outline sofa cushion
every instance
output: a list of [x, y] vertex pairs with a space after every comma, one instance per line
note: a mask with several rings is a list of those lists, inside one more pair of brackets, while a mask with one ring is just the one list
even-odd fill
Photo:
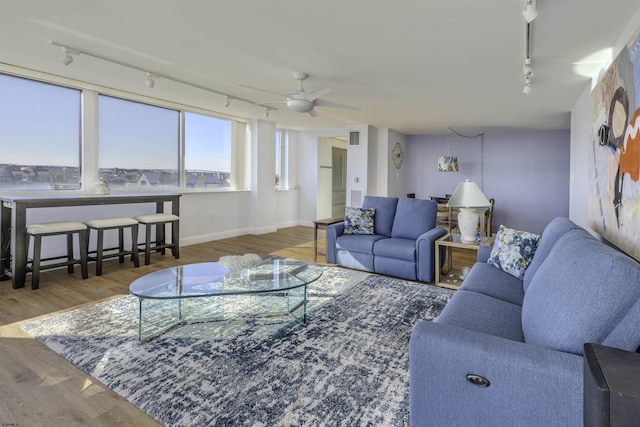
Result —
[[524, 291], [526, 292], [533, 277], [538, 269], [542, 264], [557, 241], [561, 237], [569, 231], [581, 228], [566, 217], [557, 217], [546, 226], [540, 238], [536, 249], [536, 253], [525, 273], [523, 280]]
[[438, 323], [450, 325], [486, 334], [520, 342], [524, 341], [521, 323], [521, 307], [496, 298], [470, 291], [459, 289], [447, 304], [441, 314], [435, 321]]
[[573, 230], [560, 237], [534, 276], [524, 297], [522, 311], [522, 325], [526, 342], [558, 350], [583, 355], [583, 343], [594, 343], [612, 346], [634, 352], [640, 344], [640, 312], [638, 301], [640, 297], [640, 264], [616, 250], [594, 239], [585, 230]]
[[386, 238], [375, 242], [373, 249], [373, 253], [376, 257], [379, 256], [390, 258], [400, 259], [415, 262], [416, 258], [416, 242], [415, 240], [400, 238]]
[[375, 208], [376, 212], [374, 220], [374, 230], [375, 234], [390, 237], [397, 206], [398, 198], [392, 197], [366, 196], [363, 201], [362, 208], [367, 209]]
[[346, 207], [345, 212], [345, 221], [344, 234], [366, 234], [370, 235], [374, 234], [374, 226], [375, 208], [369, 209]]
[[427, 200], [407, 198], [405, 199], [399, 199], [391, 233], [391, 237], [405, 238], [414, 240], [424, 233], [434, 228], [436, 223], [437, 213], [437, 203], [432, 200]]
[[356, 252], [360, 253], [373, 254], [373, 249], [375, 242], [385, 238], [384, 236], [376, 235], [342, 235], [336, 239], [336, 249], [340, 250]]
[[525, 273], [535, 254], [537, 244], [540, 236], [536, 234], [524, 231], [520, 231], [500, 225], [498, 232], [497, 232], [494, 245], [487, 263], [519, 279], [523, 278]]
[[461, 289], [475, 292], [483, 294], [514, 304], [521, 306], [523, 301], [524, 295], [523, 285], [521, 280], [486, 263], [476, 263], [468, 274], [460, 288]]

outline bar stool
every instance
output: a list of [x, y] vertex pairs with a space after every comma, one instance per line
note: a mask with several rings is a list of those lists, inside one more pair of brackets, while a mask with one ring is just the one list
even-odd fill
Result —
[[[84, 223], [88, 228], [87, 239], [87, 248], [92, 228], [97, 231], [96, 255], [95, 259], [96, 263], [96, 276], [102, 275], [102, 267], [103, 259], [118, 257], [120, 263], [124, 263], [124, 256], [130, 254], [134, 262], [134, 267], [139, 267], [139, 259], [137, 247], [138, 233], [138, 221], [133, 218], [121, 217], [105, 218], [89, 220]], [[104, 249], [104, 230], [118, 229], [118, 252], [111, 254], [104, 255], [104, 250], [112, 250], [117, 248]], [[131, 228], [132, 250], [124, 250], [124, 228]]]
[[[27, 253], [28, 251], [29, 241], [34, 237], [34, 244], [32, 266], [32, 289], [38, 289], [40, 272], [42, 270], [60, 267], [66, 265], [68, 273], [74, 273], [74, 264], [81, 264], [82, 279], [88, 279], [88, 274], [87, 261], [88, 257], [87, 242], [87, 226], [79, 222], [50, 222], [52, 223], [33, 224], [27, 227]], [[40, 261], [47, 261], [63, 258], [65, 256], [41, 259], [41, 250], [42, 236], [67, 235], [67, 250], [66, 261], [42, 266]], [[78, 235], [80, 254], [80, 259], [74, 259], [73, 242], [73, 235], [77, 233]]]
[[[179, 216], [171, 214], [160, 213], [156, 214], [142, 215], [134, 217], [139, 223], [145, 225], [145, 265], [150, 264], [150, 256], [151, 250], [159, 250], [163, 256], [166, 248], [171, 248], [172, 254], [177, 260], [179, 257]], [[171, 224], [171, 243], [165, 242], [165, 224]], [[155, 245], [151, 247], [151, 230], [152, 226], [156, 226], [156, 238]]]

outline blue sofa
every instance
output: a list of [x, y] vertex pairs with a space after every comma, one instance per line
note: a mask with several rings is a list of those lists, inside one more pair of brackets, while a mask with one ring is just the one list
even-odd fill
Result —
[[410, 342], [410, 420], [412, 427], [469, 425], [488, 426], [583, 426], [583, 347], [585, 343], [595, 343], [635, 352], [640, 344], [640, 266], [636, 261], [599, 241], [567, 218], [555, 218], [544, 230], [522, 281], [486, 263], [491, 248], [481, 249], [474, 267], [435, 322], [419, 322], [414, 328]]
[[446, 230], [436, 227], [437, 203], [431, 200], [411, 199], [400, 199], [393, 197], [365, 196], [362, 206], [363, 209], [375, 209], [374, 225], [374, 234], [344, 234], [344, 223], [339, 223], [328, 226], [326, 230], [327, 262], [354, 269], [362, 270], [412, 280], [431, 282], [435, 277], [435, 241], [446, 234]]

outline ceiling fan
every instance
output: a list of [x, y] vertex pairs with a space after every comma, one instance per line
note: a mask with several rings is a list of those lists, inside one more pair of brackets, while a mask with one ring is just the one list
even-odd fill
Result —
[[[280, 96], [286, 96], [286, 100], [282, 102], [277, 102], [278, 104], [282, 103], [286, 103], [287, 107], [292, 110], [301, 113], [307, 113], [315, 118], [318, 114], [314, 107], [327, 107], [347, 109], [357, 111], [361, 110], [359, 108], [320, 99], [318, 99], [332, 90], [329, 88], [319, 88], [306, 91], [303, 87], [303, 81], [309, 77], [308, 73], [300, 72], [293, 72], [293, 76], [298, 82], [297, 90], [284, 94], [279, 93], [264, 89], [241, 84], [239, 86], [270, 93], [276, 94]], [[260, 103], [256, 105], [264, 106], [277, 103]]]

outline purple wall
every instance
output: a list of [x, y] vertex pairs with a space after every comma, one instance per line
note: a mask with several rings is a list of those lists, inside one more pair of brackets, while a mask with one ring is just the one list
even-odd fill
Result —
[[[486, 132], [482, 144], [480, 138], [468, 139], [453, 134], [445, 135], [422, 135], [408, 136], [406, 143], [406, 193], [416, 193], [416, 197], [442, 196], [453, 192], [459, 182], [468, 179], [479, 184], [488, 198], [495, 197], [493, 228], [495, 233], [500, 224], [517, 229], [540, 233], [550, 220], [558, 216], [569, 216], [569, 197], [570, 131], [556, 131]], [[437, 158], [448, 153], [458, 157], [460, 171], [456, 173], [437, 172]]]

